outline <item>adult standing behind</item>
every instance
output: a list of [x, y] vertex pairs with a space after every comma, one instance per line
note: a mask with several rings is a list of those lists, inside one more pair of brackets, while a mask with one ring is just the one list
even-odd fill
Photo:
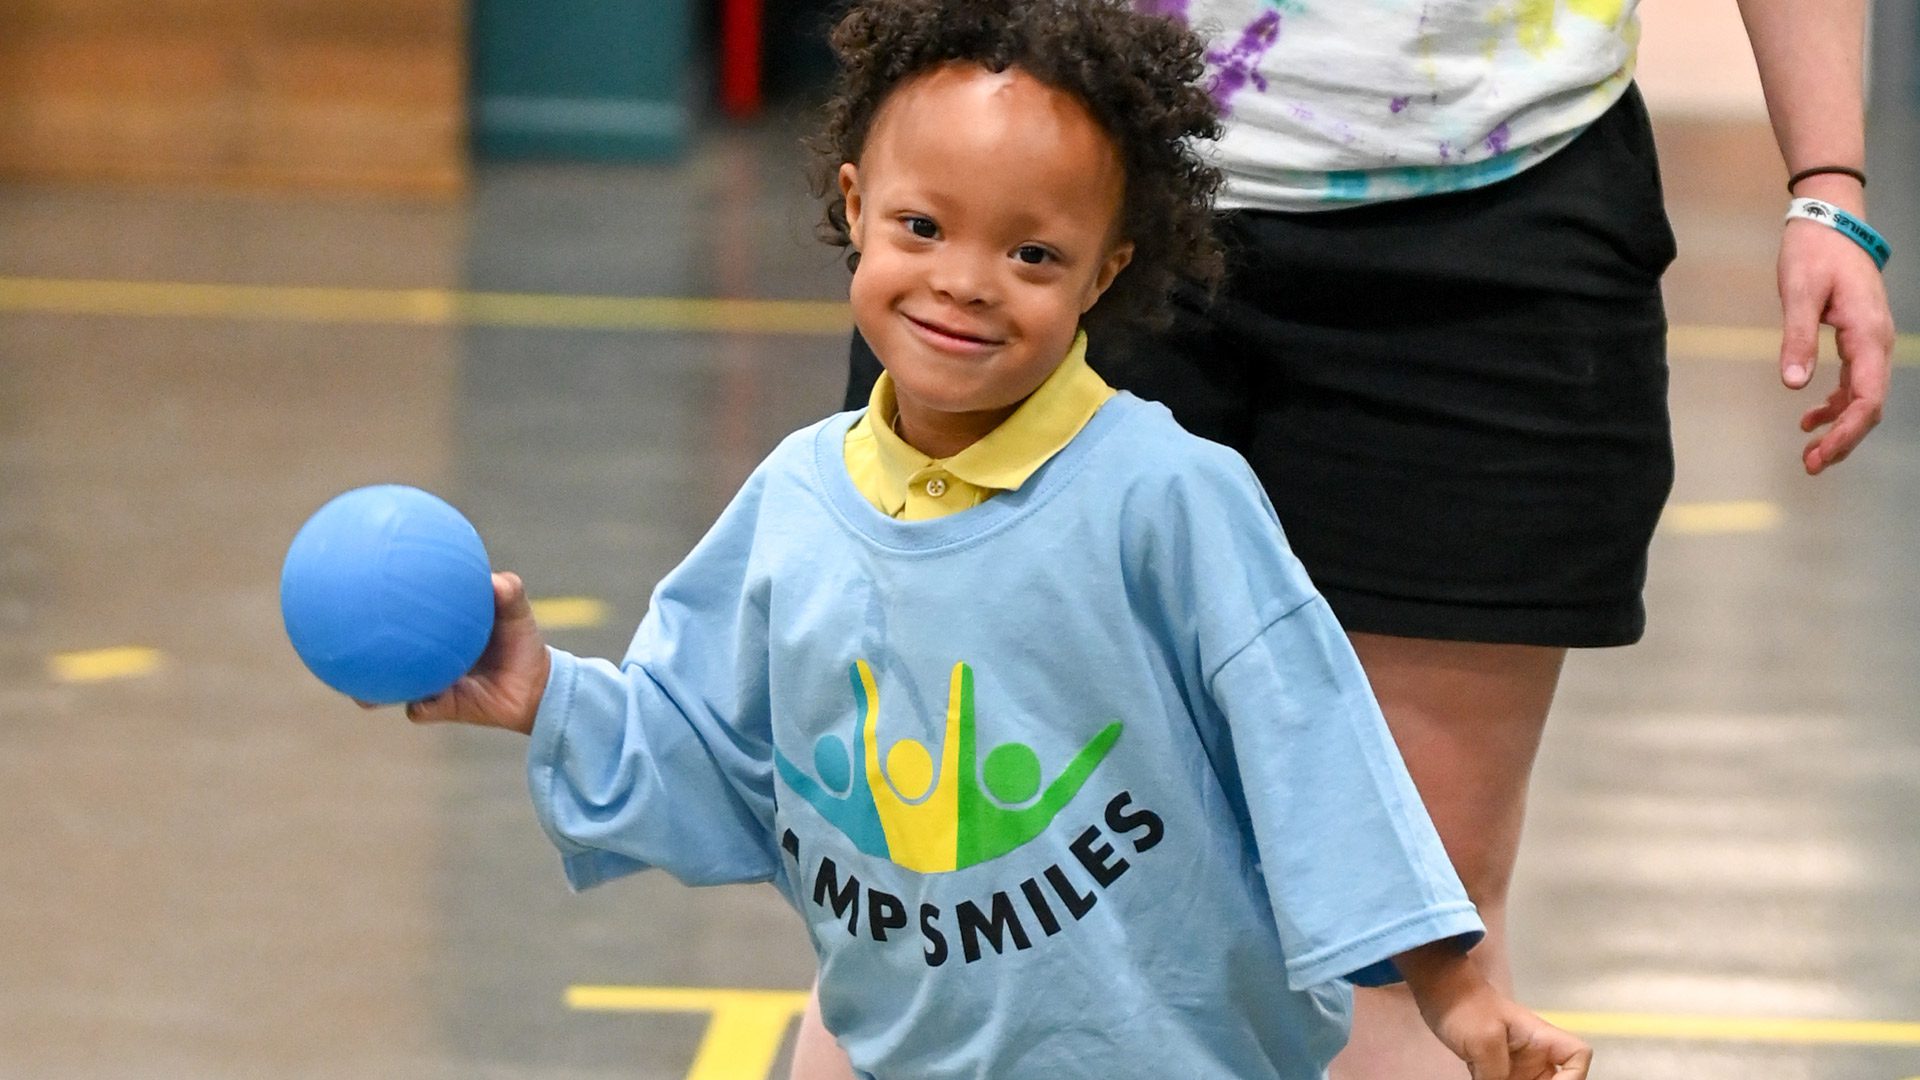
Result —
[[[1674, 256], [1647, 114], [1633, 85], [1637, 0], [1329, 2], [1318, 0], [1139, 0], [1206, 32], [1227, 133], [1215, 158], [1228, 177], [1220, 203], [1232, 269], [1219, 296], [1186, 295], [1170, 331], [1151, 340], [1091, 342], [1092, 363], [1114, 385], [1169, 404], [1184, 427], [1242, 451], [1267, 487], [1293, 546], [1350, 634], [1422, 795], [1490, 934], [1473, 955], [1511, 992], [1504, 917], [1531, 769], [1567, 648], [1627, 645], [1641, 636], [1647, 547], [1673, 478], [1660, 276]], [[1846, 458], [1881, 417], [1894, 331], [1877, 263], [1862, 244], [1821, 220], [1789, 220], [1780, 245], [1781, 379], [1792, 390], [1811, 385], [1820, 323], [1834, 325], [1841, 359], [1834, 390], [1803, 416], [1805, 470], [1814, 475]], [[1864, 220], [1862, 68], [1866, 0], [1740, 0], [1792, 191]], [[1360, 990], [1352, 1042], [1333, 1068], [1336, 1080], [1463, 1077], [1461, 1066], [1427, 1032], [1404, 990]], [[796, 1080], [844, 1079], [850, 1072], [810, 1011], [795, 1054]], [[863, 406], [879, 367], [856, 338], [847, 407]]]

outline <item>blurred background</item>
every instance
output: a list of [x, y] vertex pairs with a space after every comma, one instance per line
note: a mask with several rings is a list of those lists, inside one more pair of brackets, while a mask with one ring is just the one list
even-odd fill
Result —
[[[826, 71], [827, 0], [7, 0], [0, 4], [0, 1074], [0, 1078], [467, 1078], [752, 1080], [783, 1074], [789, 1023], [812, 966], [797, 920], [766, 887], [691, 891], [654, 875], [572, 897], [526, 805], [518, 739], [411, 727], [391, 711], [364, 715], [306, 675], [279, 629], [277, 569], [294, 530], [333, 493], [386, 480], [434, 489], [469, 514], [499, 565], [526, 576], [556, 645], [617, 656], [651, 591], [780, 436], [839, 407], [846, 343], [845, 268], [816, 241], [800, 143]], [[1640, 82], [1654, 112], [1680, 257], [1668, 278], [1679, 481], [1655, 545], [1644, 643], [1571, 658], [1538, 776], [1515, 905], [1522, 997], [1595, 1039], [1605, 1076], [1627, 1080], [1912, 1080], [1920, 1077], [1920, 536], [1920, 347], [1905, 335], [1886, 423], [1851, 461], [1817, 480], [1800, 473], [1799, 399], [1778, 387], [1774, 264], [1784, 179], [1733, 0], [1645, 0]], [[1887, 278], [1902, 327], [1920, 329], [1920, 13], [1911, 0], [1878, 0], [1871, 40], [1870, 216], [1897, 252]]]

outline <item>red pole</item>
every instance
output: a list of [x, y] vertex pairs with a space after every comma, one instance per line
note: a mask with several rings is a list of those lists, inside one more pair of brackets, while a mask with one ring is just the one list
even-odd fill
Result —
[[722, 21], [722, 53], [721, 92], [723, 109], [730, 115], [739, 118], [754, 116], [761, 108], [761, 0], [723, 0]]

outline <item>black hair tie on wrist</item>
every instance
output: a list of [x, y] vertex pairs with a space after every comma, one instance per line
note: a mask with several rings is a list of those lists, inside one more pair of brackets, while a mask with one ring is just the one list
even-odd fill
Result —
[[1792, 194], [1796, 185], [1803, 180], [1816, 175], [1829, 174], [1841, 174], [1849, 176], [1857, 180], [1864, 189], [1867, 182], [1866, 174], [1861, 170], [1847, 166], [1837, 165], [1827, 165], [1806, 169], [1792, 175], [1787, 183], [1788, 193]]

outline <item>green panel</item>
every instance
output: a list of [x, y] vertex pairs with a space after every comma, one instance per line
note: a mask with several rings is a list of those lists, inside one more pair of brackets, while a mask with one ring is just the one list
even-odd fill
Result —
[[684, 146], [691, 127], [688, 86], [691, 63], [691, 0], [477, 0], [474, 12], [472, 94], [474, 145], [480, 157], [615, 160], [654, 160], [673, 155]]

